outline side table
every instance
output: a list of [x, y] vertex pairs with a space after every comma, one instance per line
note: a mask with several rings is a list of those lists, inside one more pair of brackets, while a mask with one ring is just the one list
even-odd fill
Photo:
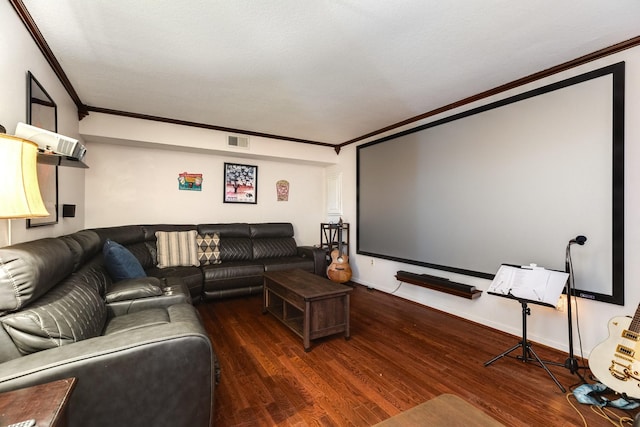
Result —
[[7, 392], [0, 393], [0, 425], [3, 426], [31, 419], [36, 419], [36, 427], [67, 427], [66, 408], [68, 401], [76, 382], [76, 378], [70, 378]]

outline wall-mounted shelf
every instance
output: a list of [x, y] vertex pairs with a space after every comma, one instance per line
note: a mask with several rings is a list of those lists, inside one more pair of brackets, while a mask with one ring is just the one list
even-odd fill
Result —
[[64, 167], [89, 168], [84, 162], [78, 159], [72, 157], [61, 155], [55, 154], [51, 154], [39, 152], [37, 161], [38, 163], [51, 165]]
[[470, 299], [474, 299], [481, 296], [482, 291], [477, 289], [473, 286], [451, 281], [445, 278], [423, 274], [417, 274], [404, 271], [398, 271], [395, 277], [400, 281], [455, 295]]

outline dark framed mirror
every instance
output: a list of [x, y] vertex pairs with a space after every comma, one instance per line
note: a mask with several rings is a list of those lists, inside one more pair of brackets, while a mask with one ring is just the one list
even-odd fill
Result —
[[37, 127], [55, 132], [57, 132], [57, 105], [29, 70], [27, 76], [27, 123]]
[[[57, 132], [57, 105], [29, 70], [27, 73], [27, 123], [40, 128], [55, 132]], [[58, 221], [58, 171], [56, 165], [48, 164], [42, 162], [38, 162], [37, 169], [40, 192], [49, 216], [40, 218], [27, 219], [27, 228], [56, 224]]]

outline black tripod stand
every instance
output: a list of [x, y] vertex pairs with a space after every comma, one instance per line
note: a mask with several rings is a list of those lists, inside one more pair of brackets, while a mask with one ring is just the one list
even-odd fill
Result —
[[507, 297], [513, 299], [517, 299], [520, 303], [522, 307], [522, 339], [519, 343], [493, 358], [484, 364], [485, 367], [489, 365], [519, 348], [522, 348], [522, 355], [516, 358], [525, 362], [537, 362], [547, 373], [564, 394], [566, 390], [559, 382], [552, 372], [548, 369], [547, 364], [558, 366], [565, 366], [564, 364], [560, 363], [541, 360], [532, 348], [530, 343], [527, 339], [527, 316], [530, 315], [530, 309], [528, 305], [529, 302], [541, 304], [537, 302], [513, 297], [508, 295], [494, 294], [495, 295]]

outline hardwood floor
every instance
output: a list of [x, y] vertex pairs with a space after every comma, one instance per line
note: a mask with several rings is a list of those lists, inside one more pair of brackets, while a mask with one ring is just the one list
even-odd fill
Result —
[[[507, 426], [581, 426], [585, 423], [547, 373], [535, 364], [522, 362], [513, 357], [505, 357], [484, 368], [484, 363], [518, 342], [519, 338], [393, 296], [356, 285], [351, 295], [351, 340], [339, 335], [312, 341], [312, 351], [304, 353], [302, 340], [272, 316], [261, 312], [262, 296], [201, 303], [198, 308], [219, 358], [222, 372], [221, 381], [216, 389], [215, 426], [370, 426], [443, 393], [454, 393]], [[570, 398], [590, 426], [611, 425], [587, 406], [578, 404], [571, 394]], [[542, 359], [564, 362], [566, 354], [534, 343], [533, 348]], [[551, 370], [568, 390], [579, 380], [563, 367], [551, 366]], [[616, 410], [617, 416], [631, 416], [636, 413]], [[521, 354], [520, 349], [511, 355]]]

